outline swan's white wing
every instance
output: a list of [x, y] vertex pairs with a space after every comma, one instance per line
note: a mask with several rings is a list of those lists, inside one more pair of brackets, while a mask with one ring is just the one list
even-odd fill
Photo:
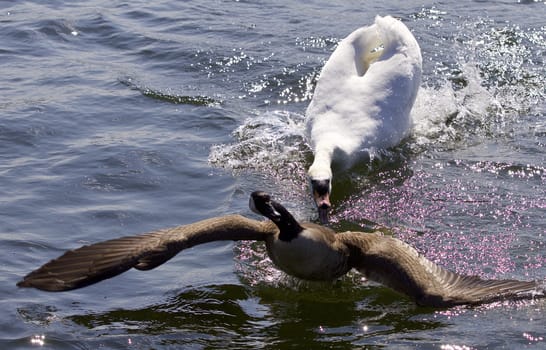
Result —
[[378, 17], [372, 26], [360, 28], [341, 41], [321, 72], [312, 100], [307, 110], [307, 125], [311, 143], [315, 148], [340, 149], [349, 155], [358, 149], [372, 147], [384, 148], [396, 145], [407, 133], [411, 124], [409, 113], [414, 101], [420, 83], [421, 71], [421, 56], [419, 46], [410, 31], [399, 21], [390, 17]]
[[360, 271], [371, 280], [381, 283], [412, 298], [417, 304], [425, 306], [443, 307], [462, 304], [477, 304], [506, 299], [516, 299], [538, 297], [544, 297], [544, 291], [536, 281], [499, 280], [485, 280], [475, 276], [464, 276], [445, 269], [435, 264], [421, 255], [412, 247], [397, 239], [376, 234], [368, 234], [347, 232], [337, 235], [339, 240], [349, 247], [350, 253], [349, 262], [352, 267]]
[[248, 219], [238, 215], [232, 215], [204, 220], [191, 224], [144, 234], [119, 238], [88, 245], [77, 249], [68, 251], [63, 255], [45, 264], [41, 267], [25, 276], [23, 280], [18, 283], [18, 287], [31, 287], [48, 291], [65, 291], [84, 287], [118, 275], [134, 267], [140, 270], [147, 270], [152, 269], [164, 263], [181, 251], [199, 244], [221, 240], [265, 240], [277, 231], [276, 227], [270, 222], [262, 222]]

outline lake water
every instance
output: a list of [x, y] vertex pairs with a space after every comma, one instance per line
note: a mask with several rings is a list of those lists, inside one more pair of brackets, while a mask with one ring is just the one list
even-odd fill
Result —
[[303, 135], [303, 120], [319, 71], [339, 41], [358, 27], [372, 23], [376, 14], [399, 16], [420, 42], [424, 63], [423, 82], [413, 113], [415, 123], [412, 135], [395, 149], [374, 154], [371, 160], [334, 179], [332, 224], [335, 229], [383, 230], [415, 246], [428, 258], [458, 272], [491, 278], [546, 279], [546, 7], [544, 1], [390, 1], [373, 3], [317, 1], [298, 2], [214, 1], [46, 1], [0, 1], [0, 92], [0, 295], [0, 349], [23, 349], [310, 348], [391, 348], [406, 349], [546, 348], [546, 300], [436, 310], [416, 307], [411, 301], [383, 287], [363, 282], [356, 272], [333, 284], [302, 283], [282, 274], [271, 265], [261, 244], [221, 242], [195, 247], [151, 272], [130, 271], [113, 279], [73, 292], [49, 293], [14, 286], [27, 273], [70, 248], [234, 212], [256, 218], [247, 207], [249, 192], [258, 189], [270, 191], [302, 220], [317, 220], [304, 175], [312, 157]]

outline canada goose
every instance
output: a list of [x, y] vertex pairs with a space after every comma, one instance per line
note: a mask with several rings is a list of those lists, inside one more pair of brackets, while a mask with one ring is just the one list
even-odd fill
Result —
[[313, 197], [318, 210], [320, 220], [324, 225], [328, 220], [328, 211], [331, 206], [330, 195], [332, 188], [332, 173], [331, 164], [334, 159], [348, 168], [370, 149], [383, 149], [395, 146], [409, 134], [411, 124], [410, 112], [414, 103], [421, 80], [422, 59], [419, 45], [409, 30], [402, 22], [389, 16], [383, 17], [377, 16], [373, 25], [358, 29], [341, 41], [321, 71], [312, 100], [306, 111], [306, 125], [309, 139], [314, 155], [314, 160], [308, 171]]
[[65, 291], [83, 287], [120, 274], [134, 267], [139, 270], [150, 270], [164, 263], [181, 251], [200, 244], [220, 240], [252, 240], [265, 241], [270, 258], [280, 269], [291, 275], [308, 280], [334, 280], [354, 268], [371, 280], [381, 283], [413, 299], [418, 305], [444, 307], [461, 304], [475, 304], [505, 299], [544, 297], [544, 288], [534, 281], [500, 280], [484, 280], [474, 276], [463, 276], [442, 268], [422, 256], [413, 248], [400, 240], [375, 233], [350, 232], [336, 233], [331, 229], [311, 223], [300, 223], [281, 205], [265, 193], [260, 191], [251, 193], [250, 208], [272, 221], [258, 221], [235, 215], [217, 217], [190, 224], [140, 235], [124, 237], [101, 242], [69, 251], [25, 276], [17, 285], [21, 287], [31, 287], [47, 291]]

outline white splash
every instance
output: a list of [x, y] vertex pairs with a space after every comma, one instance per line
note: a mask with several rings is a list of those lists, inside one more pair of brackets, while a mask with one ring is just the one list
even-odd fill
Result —
[[[238, 170], [251, 169], [262, 171], [271, 174], [276, 174], [280, 170], [287, 172], [286, 167], [292, 168], [302, 163], [308, 148], [303, 135], [304, 128], [302, 115], [285, 111], [271, 111], [248, 118], [232, 134], [235, 141], [229, 144], [212, 145], [209, 160], [212, 165], [236, 171]], [[287, 170], [291, 172], [296, 169]]]

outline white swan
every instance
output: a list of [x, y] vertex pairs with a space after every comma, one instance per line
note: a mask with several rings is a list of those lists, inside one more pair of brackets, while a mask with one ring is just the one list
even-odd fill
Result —
[[306, 112], [306, 121], [309, 140], [314, 152], [314, 160], [308, 171], [314, 199], [319, 211], [319, 218], [323, 223], [327, 222], [327, 213], [331, 205], [329, 198], [332, 176], [331, 163], [334, 156], [342, 155], [348, 166], [352, 165], [365, 150], [393, 147], [408, 135], [411, 126], [410, 111], [415, 100], [421, 79], [422, 59], [419, 45], [407, 27], [401, 22], [389, 16], [383, 17], [377, 16], [373, 25], [358, 29], [341, 41], [323, 68], [317, 83], [312, 100]]

